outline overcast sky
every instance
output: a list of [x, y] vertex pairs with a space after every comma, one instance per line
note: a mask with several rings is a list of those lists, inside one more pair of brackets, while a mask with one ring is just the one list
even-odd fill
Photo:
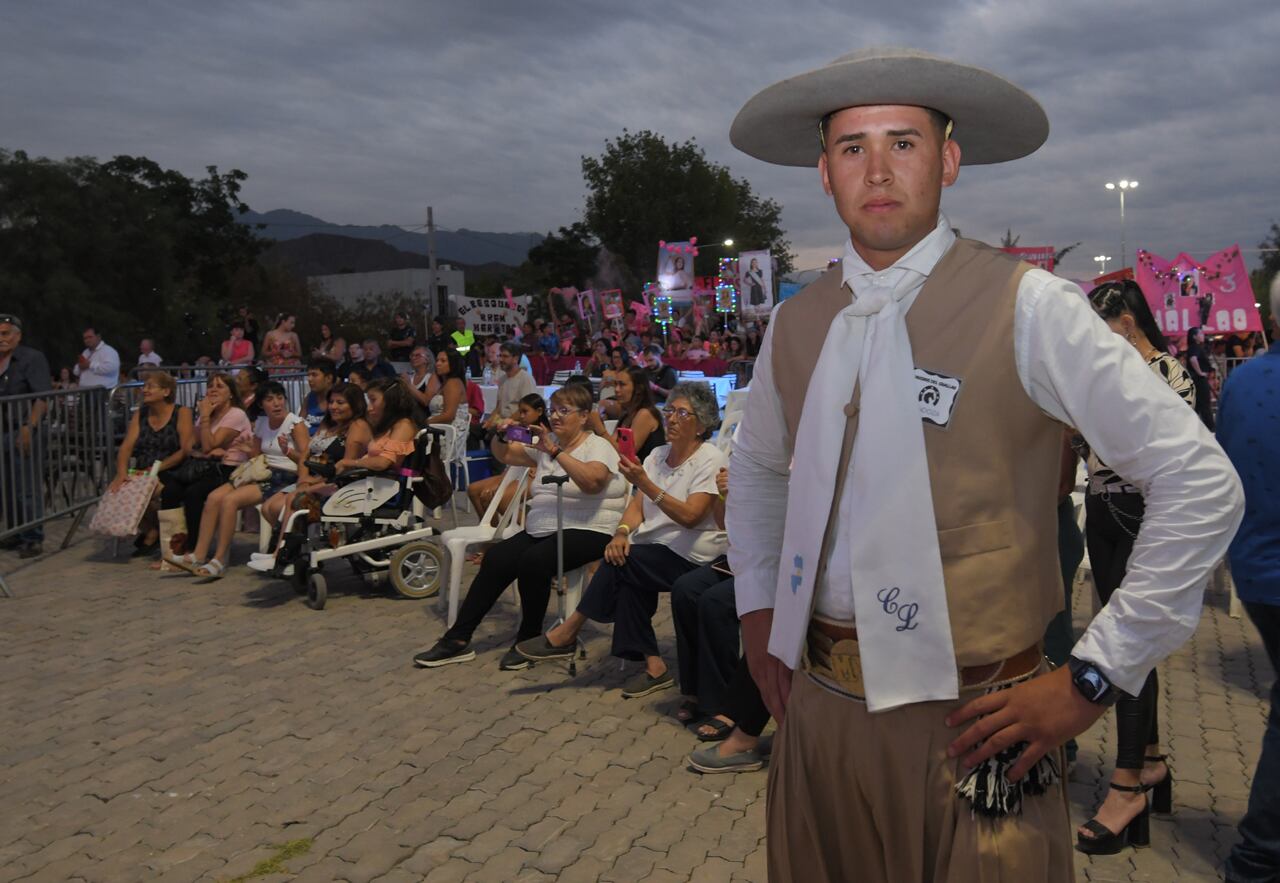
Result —
[[[1141, 182], [1126, 204], [1129, 254], [1138, 245], [1170, 257], [1181, 249], [1206, 254], [1235, 242], [1251, 250], [1280, 216], [1280, 5], [1276, 1], [1120, 3], [1108, 0], [959, 3], [602, 2], [595, 0], [368, 2], [194, 2], [190, 0], [87, 4], [47, 0], [0, 8], [0, 147], [48, 156], [136, 154], [196, 176], [209, 164], [249, 173], [244, 199], [255, 209], [294, 208], [339, 223], [421, 224], [429, 203], [442, 227], [500, 231], [547, 231], [579, 219], [585, 195], [579, 161], [625, 129], [651, 129], [671, 140], [696, 139], [710, 157], [783, 206], [783, 222], [805, 268], [839, 253], [845, 235], [813, 171], [770, 166], [739, 153], [728, 143], [729, 124], [745, 100], [764, 86], [869, 44], [909, 45], [989, 67], [1029, 90], [1047, 108], [1050, 140], [1037, 154], [1011, 165], [965, 168], [942, 207], [964, 234], [995, 242], [1010, 227], [1025, 245], [1084, 243], [1062, 268], [1068, 275], [1089, 276], [1094, 254], [1120, 255], [1119, 199], [1102, 185], [1125, 176]], [[672, 230], [670, 240], [700, 232]]]

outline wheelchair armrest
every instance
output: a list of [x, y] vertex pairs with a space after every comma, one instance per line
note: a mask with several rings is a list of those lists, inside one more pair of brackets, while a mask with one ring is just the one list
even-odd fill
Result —
[[365, 468], [357, 468], [335, 474], [335, 482], [340, 485], [348, 484], [362, 479], [382, 474]]
[[304, 463], [309, 471], [327, 480], [333, 480], [336, 474], [336, 465], [329, 463], [324, 463], [316, 461], [308, 460]]
[[546, 475], [541, 478], [541, 484], [549, 484], [562, 485], [570, 480], [568, 475]]

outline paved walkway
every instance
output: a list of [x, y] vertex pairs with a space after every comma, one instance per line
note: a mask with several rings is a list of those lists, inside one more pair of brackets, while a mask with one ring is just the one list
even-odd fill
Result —
[[[563, 666], [541, 665], [520, 673], [499, 673], [496, 662], [515, 626], [514, 606], [506, 597], [479, 636], [477, 662], [434, 671], [414, 670], [409, 659], [443, 630], [438, 606], [360, 591], [354, 579], [331, 580], [331, 601], [324, 612], [309, 611], [287, 586], [263, 581], [240, 568], [220, 583], [202, 587], [183, 577], [159, 577], [140, 563], [108, 559], [100, 541], [86, 540], [8, 576], [17, 598], [0, 603], [0, 880], [61, 881], [362, 881], [723, 880], [764, 881], [763, 773], [702, 777], [684, 768], [693, 740], [668, 714], [677, 697], [623, 701], [615, 690], [624, 678], [602, 632], [589, 632], [591, 659], [572, 681]], [[1163, 667], [1162, 719], [1174, 760], [1176, 816], [1153, 822], [1154, 848], [1076, 864], [1080, 880], [1214, 881], [1244, 807], [1264, 721], [1263, 695], [1272, 675], [1251, 626], [1225, 616], [1226, 597], [1212, 596], [1195, 640]], [[1113, 732], [1109, 717], [1085, 736], [1070, 791], [1079, 820], [1100, 800]], [[668, 659], [675, 658], [668, 614], [658, 624]], [[1077, 622], [1087, 616], [1087, 602], [1077, 598]]]

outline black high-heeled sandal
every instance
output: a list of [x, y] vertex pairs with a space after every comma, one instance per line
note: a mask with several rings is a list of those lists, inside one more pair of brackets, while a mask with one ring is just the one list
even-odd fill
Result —
[[1151, 810], [1152, 814], [1167, 815], [1172, 814], [1172, 790], [1173, 778], [1171, 768], [1167, 760], [1167, 755], [1144, 756], [1145, 762], [1158, 762], [1165, 763], [1166, 769], [1166, 774], [1160, 781], [1144, 786], [1152, 792], [1151, 801]]
[[1113, 832], [1092, 817], [1082, 826], [1094, 836], [1088, 838], [1078, 832], [1076, 850], [1088, 855], [1109, 855], [1119, 853], [1126, 845], [1138, 848], [1150, 846], [1149, 820], [1150, 808], [1145, 796], [1150, 787], [1142, 785], [1128, 786], [1112, 783], [1110, 787], [1121, 792], [1143, 794], [1143, 809], [1120, 832]]

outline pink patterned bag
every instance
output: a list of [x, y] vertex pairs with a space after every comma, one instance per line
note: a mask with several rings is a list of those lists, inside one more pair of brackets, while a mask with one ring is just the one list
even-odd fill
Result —
[[131, 539], [137, 534], [138, 526], [159, 483], [154, 468], [151, 473], [132, 477], [113, 492], [109, 491], [100, 499], [97, 509], [89, 526], [90, 531], [101, 536], [125, 539]]

